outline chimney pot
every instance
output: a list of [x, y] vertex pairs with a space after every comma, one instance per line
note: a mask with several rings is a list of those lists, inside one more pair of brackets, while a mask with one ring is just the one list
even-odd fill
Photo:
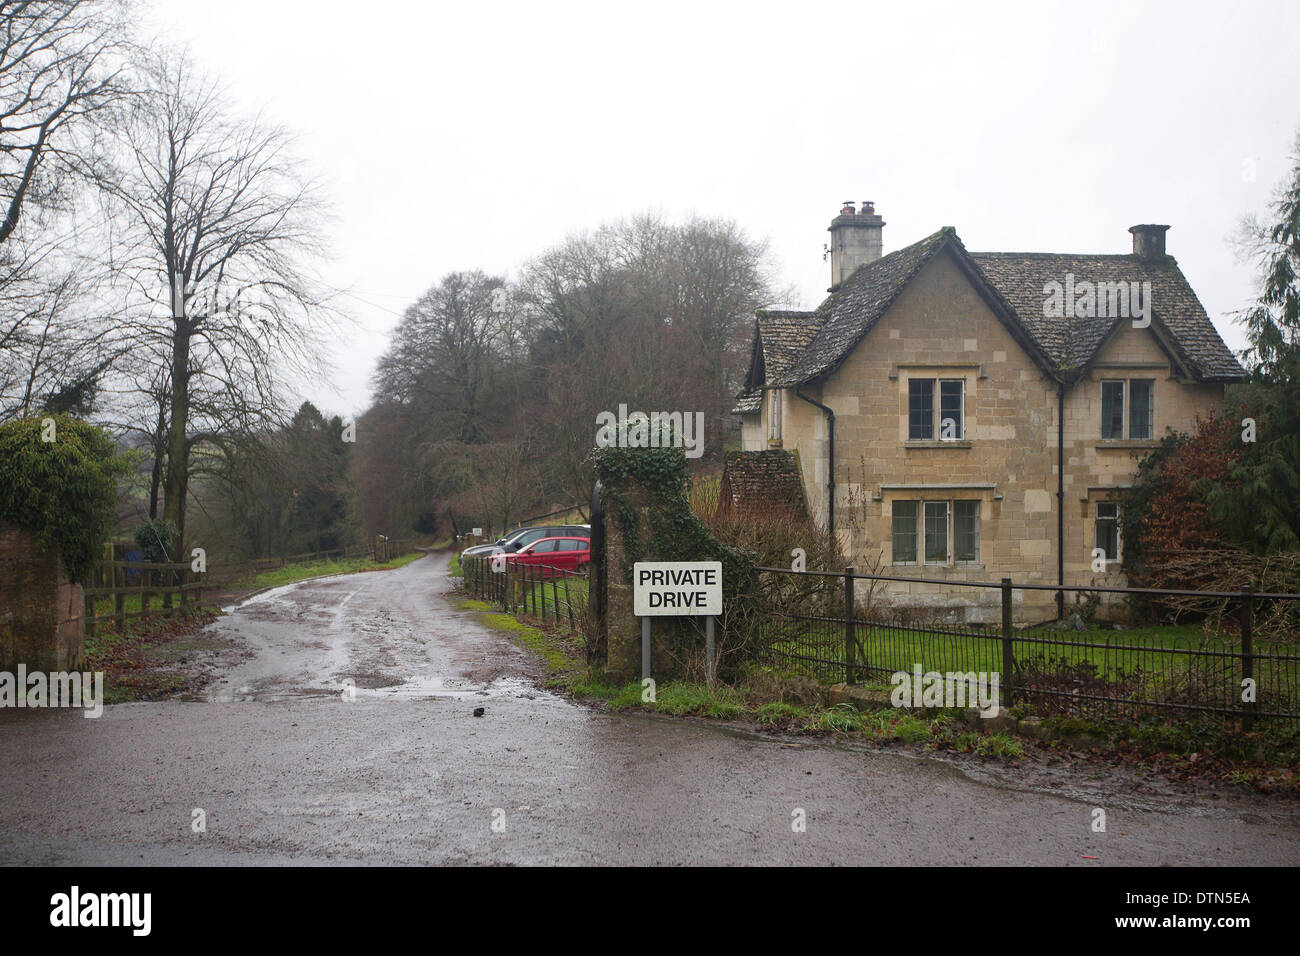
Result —
[[1129, 227], [1129, 231], [1133, 237], [1132, 254], [1143, 261], [1150, 261], [1162, 258], [1166, 255], [1166, 233], [1170, 226], [1154, 224], [1140, 224]]
[[879, 260], [882, 254], [882, 231], [885, 223], [875, 211], [873, 202], [864, 200], [860, 212], [855, 211], [853, 201], [846, 201], [843, 205], [840, 215], [833, 220], [828, 230], [832, 235], [830, 246], [830, 255], [832, 267], [832, 282], [829, 291], [835, 291], [858, 267]]

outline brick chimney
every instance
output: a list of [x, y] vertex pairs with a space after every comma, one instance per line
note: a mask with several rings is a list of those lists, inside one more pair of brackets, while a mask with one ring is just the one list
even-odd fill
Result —
[[1133, 237], [1133, 255], [1144, 261], [1150, 261], [1163, 258], [1166, 254], [1166, 240], [1165, 233], [1171, 227], [1167, 225], [1145, 224], [1130, 226], [1129, 231]]
[[873, 201], [863, 201], [861, 211], [856, 211], [852, 201], [845, 201], [838, 217], [834, 218], [828, 230], [832, 235], [830, 250], [832, 269], [832, 283], [828, 291], [835, 291], [859, 266], [878, 260], [882, 254], [882, 229], [885, 224], [882, 218], [875, 213]]

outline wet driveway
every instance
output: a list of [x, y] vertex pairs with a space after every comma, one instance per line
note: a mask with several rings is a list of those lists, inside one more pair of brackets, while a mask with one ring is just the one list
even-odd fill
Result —
[[[1241, 798], [1171, 804], [1098, 792], [1043, 792], [926, 757], [751, 735], [720, 725], [593, 711], [536, 688], [533, 659], [447, 602], [446, 556], [431, 555], [401, 569], [308, 582], [260, 595], [214, 624], [246, 651], [203, 700], [111, 706], [95, 721], [67, 711], [0, 711], [0, 863], [309, 863], [690, 864], [1294, 864], [1300, 860], [1300, 830], [1291, 811]], [[1106, 809], [1107, 832], [1092, 832], [1093, 808]]]

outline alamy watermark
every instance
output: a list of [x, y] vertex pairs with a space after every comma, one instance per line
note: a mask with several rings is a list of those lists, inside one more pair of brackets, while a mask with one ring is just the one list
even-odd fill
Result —
[[85, 718], [99, 718], [103, 712], [103, 672], [56, 672], [28, 671], [24, 664], [19, 664], [17, 674], [7, 671], [0, 671], [0, 707], [27, 708], [83, 708]]
[[151, 892], [103, 893], [83, 892], [78, 885], [73, 885], [68, 893], [56, 893], [51, 898], [50, 926], [70, 928], [83, 927], [114, 927], [129, 928], [136, 937], [148, 936], [151, 931]]
[[1044, 317], [1051, 318], [1073, 317], [1078, 318], [1132, 318], [1134, 328], [1145, 328], [1150, 325], [1152, 313], [1152, 291], [1150, 281], [1125, 281], [1093, 282], [1086, 280], [1077, 281], [1074, 273], [1066, 273], [1064, 283], [1053, 280], [1044, 285]]
[[684, 447], [686, 458], [700, 458], [703, 454], [704, 412], [691, 413], [658, 411], [648, 414], [638, 411], [628, 412], [627, 404], [619, 404], [618, 413], [603, 411], [596, 415], [597, 432], [595, 442], [598, 447], [650, 448], [669, 447]]
[[999, 709], [1000, 675], [995, 672], [923, 672], [922, 665], [915, 664], [912, 671], [896, 671], [889, 681], [895, 686], [891, 694], [891, 704], [897, 708], [955, 708], [976, 707], [984, 718], [996, 717]]

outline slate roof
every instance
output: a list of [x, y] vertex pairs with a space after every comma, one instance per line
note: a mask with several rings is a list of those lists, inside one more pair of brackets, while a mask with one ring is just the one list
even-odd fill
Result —
[[[859, 268], [812, 313], [782, 312], [784, 325], [771, 331], [780, 344], [770, 349], [764, 339], [761, 319], [758, 327], [765, 369], [751, 365], [749, 389], [739, 400], [759, 410], [761, 384], [793, 388], [831, 373], [880, 319], [914, 276], [942, 250], [951, 250], [1000, 318], [1046, 371], [1066, 380], [1077, 377], [1124, 318], [1054, 318], [1044, 317], [1045, 285], [1052, 280], [1064, 284], [1066, 273], [1074, 273], [1077, 282], [1150, 281], [1153, 307], [1152, 327], [1187, 372], [1201, 381], [1234, 381], [1245, 373], [1220, 336], [1172, 256], [1146, 262], [1135, 256], [1040, 253], [967, 253], [953, 227], [946, 227], [924, 239]], [[790, 351], [801, 335], [809, 341], [800, 354], [790, 359]]]
[[741, 511], [787, 511], [804, 517], [808, 514], [797, 455], [792, 451], [781, 449], [770, 449], [762, 451], [726, 453], [721, 487], [721, 504], [723, 508]]
[[802, 355], [814, 336], [817, 327], [809, 322], [814, 313], [801, 311], [766, 309], [756, 311], [755, 332], [755, 345], [762, 348], [757, 356], [762, 369], [751, 367], [749, 388], [739, 396], [733, 414], [757, 413], [761, 410], [762, 396], [761, 390], [753, 386], [763, 383], [752, 381], [756, 372], [761, 372], [769, 382], [782, 374]]
[[1014, 309], [1023, 324], [1060, 370], [1080, 369], [1091, 360], [1117, 323], [1114, 318], [1050, 318], [1043, 316], [1044, 285], [1052, 281], [1064, 284], [1066, 273], [1091, 282], [1150, 282], [1153, 323], [1158, 332], [1164, 332], [1178, 359], [1195, 378], [1205, 381], [1229, 381], [1241, 378], [1245, 372], [1221, 338], [1172, 256], [1146, 262], [1133, 255], [1104, 255], [1036, 253], [973, 253], [969, 254]]

